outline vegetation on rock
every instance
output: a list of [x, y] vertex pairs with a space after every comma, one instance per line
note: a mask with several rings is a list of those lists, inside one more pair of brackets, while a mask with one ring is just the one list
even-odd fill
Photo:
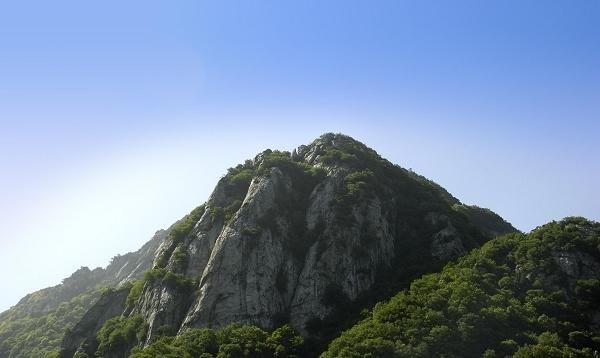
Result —
[[187, 358], [200, 357], [204, 358], [217, 357], [221, 358], [248, 357], [264, 358], [273, 357], [300, 357], [303, 349], [303, 339], [290, 326], [283, 326], [269, 333], [256, 326], [233, 324], [221, 330], [203, 329], [190, 329], [175, 337], [159, 337], [152, 344], [145, 348], [138, 347], [133, 350], [130, 356], [132, 358], [153, 358], [168, 357]]
[[600, 313], [600, 225], [581, 218], [569, 218], [559, 222], [554, 222], [543, 226], [526, 235], [512, 234], [493, 240], [455, 263], [450, 264], [440, 273], [427, 275], [413, 282], [409, 289], [398, 294], [388, 302], [378, 304], [367, 318], [334, 340], [322, 357], [503, 357], [511, 354], [517, 357], [597, 357], [600, 349], [599, 328], [594, 320]]
[[125, 317], [119, 316], [106, 321], [97, 334], [98, 347], [95, 355], [99, 357], [114, 356], [123, 356], [127, 352], [135, 345], [142, 340], [146, 332], [147, 326], [142, 318], [138, 314], [130, 317]]
[[[57, 352], [65, 331], [73, 327], [100, 296], [101, 288], [92, 288], [46, 312], [30, 312], [13, 309], [0, 314], [0, 357], [15, 358], [44, 357]], [[44, 291], [39, 291], [36, 300], [45, 300]]]
[[[497, 235], [517, 231], [508, 223], [489, 210], [463, 204], [436, 183], [381, 158], [375, 151], [345, 135], [327, 134], [293, 152], [266, 150], [253, 159], [228, 170], [207, 203], [196, 208], [161, 234], [162, 245], [151, 250], [154, 265], [118, 281], [110, 281], [109, 287], [120, 287], [119, 305], [97, 321], [93, 314], [79, 334], [61, 354], [69, 356], [87, 341], [86, 354], [110, 357], [284, 357], [319, 355], [329, 346], [323, 357], [482, 357], [592, 356], [600, 343], [594, 321], [600, 305], [600, 278], [581, 267], [570, 268], [569, 262], [585, 260], [590, 265], [600, 261], [598, 225], [576, 218], [546, 225], [527, 235], [513, 234], [485, 243]], [[44, 290], [29, 297], [29, 301], [0, 315], [0, 357], [29, 357], [55, 354], [64, 331], [75, 325], [102, 293], [94, 279], [94, 286], [76, 286], [68, 294], [55, 299]], [[231, 322], [263, 322], [264, 327], [234, 324], [220, 330], [191, 328], [198, 326], [222, 325]], [[200, 278], [205, 297], [213, 290], [214, 301], [193, 308], [200, 300]], [[128, 267], [127, 257], [118, 257], [111, 273]], [[421, 275], [440, 271], [447, 262], [474, 249], [468, 256], [445, 267], [439, 274]], [[293, 325], [307, 337], [301, 338], [287, 323]], [[240, 312], [218, 312], [220, 306]], [[310, 310], [293, 312], [304, 303]], [[281, 327], [270, 333], [263, 328]], [[300, 304], [291, 304], [300, 296]]]

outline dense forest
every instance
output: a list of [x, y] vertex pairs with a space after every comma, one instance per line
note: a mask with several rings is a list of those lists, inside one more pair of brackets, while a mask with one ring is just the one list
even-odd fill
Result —
[[426, 275], [412, 283], [409, 289], [401, 292], [388, 302], [377, 304], [364, 320], [332, 342], [322, 357], [506, 357], [597, 357], [600, 350], [600, 225], [581, 218], [568, 218], [558, 222], [553, 222], [538, 228], [527, 234], [511, 234], [496, 239], [446, 267], [439, 273]]

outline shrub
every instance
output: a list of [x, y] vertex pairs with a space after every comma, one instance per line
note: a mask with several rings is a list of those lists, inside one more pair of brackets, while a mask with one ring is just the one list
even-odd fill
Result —
[[103, 356], [118, 355], [128, 351], [142, 340], [146, 333], [147, 326], [144, 320], [138, 314], [130, 317], [123, 317], [121, 316], [110, 319], [103, 324], [97, 335], [98, 347], [96, 352], [96, 356]]
[[186, 267], [187, 269], [188, 259], [188, 253], [183, 247], [179, 246], [174, 251], [171, 257], [171, 259], [173, 263], [173, 270], [177, 272], [180, 272], [185, 271]]
[[193, 228], [196, 223], [200, 220], [205, 211], [205, 204], [199, 206], [194, 209], [188, 214], [181, 219], [170, 228], [169, 238], [176, 244], [182, 241], [190, 232]]
[[143, 289], [145, 281], [143, 280], [135, 280], [132, 284], [127, 297], [126, 301], [126, 305], [129, 307], [133, 306], [133, 305], [139, 298]]
[[129, 357], [136, 358], [181, 357], [245, 357], [267, 358], [274, 357], [300, 357], [304, 348], [304, 341], [291, 327], [287, 326], [280, 327], [270, 334], [259, 327], [248, 325], [233, 324], [220, 330], [206, 329], [190, 329], [185, 331], [177, 337], [159, 337], [152, 344], [145, 348], [135, 348]]

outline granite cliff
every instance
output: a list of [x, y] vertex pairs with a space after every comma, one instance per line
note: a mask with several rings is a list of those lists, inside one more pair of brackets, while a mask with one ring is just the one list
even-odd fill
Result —
[[[142, 341], [149, 344], [156, 336], [181, 333], [192, 327], [223, 327], [233, 322], [253, 324], [269, 330], [287, 322], [305, 336], [329, 337], [337, 334], [342, 326], [340, 318], [358, 312], [359, 308], [388, 297], [420, 274], [440, 268], [444, 263], [461, 255], [500, 234], [516, 230], [491, 211], [464, 205], [438, 185], [410, 171], [392, 164], [364, 145], [344, 135], [326, 133], [308, 146], [301, 146], [292, 152], [266, 151], [230, 170], [218, 183], [208, 201], [177, 223], [158, 249], [152, 268], [143, 280], [136, 283], [138, 292], [121, 303], [124, 316], [140, 315], [148, 326]], [[65, 339], [65, 356], [71, 355], [85, 340], [71, 340]], [[98, 330], [91, 329], [88, 336], [93, 337]], [[93, 347], [93, 338], [86, 345]]]

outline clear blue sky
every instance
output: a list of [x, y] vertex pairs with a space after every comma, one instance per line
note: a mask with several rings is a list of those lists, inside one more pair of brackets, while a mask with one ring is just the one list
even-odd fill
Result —
[[185, 1], [24, 1], [4, 1], [0, 7], [0, 225], [3, 234], [0, 239], [0, 311], [28, 292], [57, 283], [81, 265], [104, 266], [112, 256], [139, 248], [157, 229], [165, 227], [206, 199], [224, 170], [268, 147], [289, 150], [327, 131], [342, 132], [362, 140], [389, 159], [437, 181], [464, 202], [492, 208], [523, 231], [570, 214], [600, 220], [600, 160], [600, 1], [593, 1]]

